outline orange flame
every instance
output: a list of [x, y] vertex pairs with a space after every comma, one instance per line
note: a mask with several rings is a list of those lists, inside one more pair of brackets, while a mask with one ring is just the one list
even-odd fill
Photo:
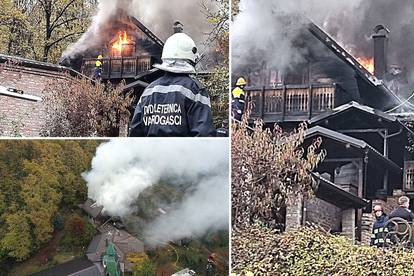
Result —
[[129, 40], [126, 31], [122, 32], [124, 33], [120, 32], [118, 34], [118, 40], [113, 44], [112, 48], [118, 50], [116, 51], [120, 53], [118, 54], [122, 54], [123, 45], [128, 44], [129, 44]]
[[370, 57], [358, 57], [357, 60], [366, 70], [372, 74], [374, 74], [374, 59]]

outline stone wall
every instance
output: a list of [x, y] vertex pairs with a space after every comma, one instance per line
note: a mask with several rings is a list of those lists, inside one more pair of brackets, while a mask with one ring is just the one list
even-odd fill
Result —
[[339, 232], [341, 227], [340, 228], [341, 223], [342, 211], [341, 209], [329, 203], [318, 198], [316, 198], [306, 201], [305, 205], [306, 207], [306, 221], [320, 226], [327, 230], [334, 232]]

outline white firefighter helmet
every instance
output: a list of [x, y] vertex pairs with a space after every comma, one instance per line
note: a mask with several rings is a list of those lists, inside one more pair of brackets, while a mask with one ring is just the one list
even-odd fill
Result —
[[164, 46], [162, 56], [162, 60], [169, 59], [180, 59], [189, 60], [195, 64], [199, 56], [197, 47], [195, 43], [192, 38], [187, 35], [183, 33], [176, 33], [168, 38]]

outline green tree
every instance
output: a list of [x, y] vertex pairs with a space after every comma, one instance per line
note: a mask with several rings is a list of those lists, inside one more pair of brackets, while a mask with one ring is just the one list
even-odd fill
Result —
[[151, 276], [155, 275], [155, 266], [152, 261], [147, 258], [137, 265], [135, 266], [134, 271], [134, 276]]
[[[69, 206], [69, 209], [82, 201], [86, 196], [86, 184], [81, 178], [80, 174], [89, 168], [91, 160], [97, 147], [100, 142], [80, 141], [2, 140], [0, 146], [0, 266], [10, 264], [10, 258], [18, 261], [25, 260], [33, 252], [49, 241], [52, 237], [54, 230], [60, 230], [56, 225], [56, 218], [59, 211], [63, 215]], [[89, 242], [95, 231], [92, 225], [84, 221], [85, 225], [83, 233], [80, 237], [73, 236], [73, 242], [83, 246]]]
[[26, 218], [26, 214], [22, 212], [20, 212], [13, 214], [9, 214], [5, 216], [5, 225], [7, 230], [5, 236], [0, 240], [0, 244], [3, 249], [7, 251], [9, 256], [17, 259], [18, 260], [23, 260], [27, 258], [30, 254], [32, 249], [32, 240], [30, 236], [30, 228], [28, 220]]

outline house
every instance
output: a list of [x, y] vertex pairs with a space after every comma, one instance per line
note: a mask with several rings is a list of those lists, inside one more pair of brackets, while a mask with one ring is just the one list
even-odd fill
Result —
[[53, 267], [30, 275], [35, 276], [58, 276], [56, 275], [63, 276], [104, 276], [105, 274], [102, 267], [96, 265], [84, 257], [77, 259], [58, 265]]
[[153, 69], [152, 65], [161, 62], [161, 56], [164, 43], [161, 39], [137, 19], [128, 15], [123, 11], [118, 10], [106, 23], [100, 26], [99, 33], [100, 41], [95, 46], [79, 52], [73, 57], [67, 57], [60, 61], [60, 64], [66, 66], [92, 78], [95, 74], [95, 65], [98, 55], [102, 55], [102, 72], [101, 77], [103, 82], [109, 81], [114, 84], [118, 84], [121, 81], [125, 81], [128, 90], [133, 89], [136, 95], [140, 96], [146, 86], [162, 74], [159, 70]]
[[368, 242], [373, 221], [371, 210], [373, 202], [382, 202], [388, 212], [396, 206], [397, 198], [403, 194], [413, 198], [414, 158], [407, 148], [414, 133], [405, 123], [414, 121], [413, 110], [411, 103], [405, 104], [398, 95], [386, 85], [392, 77], [388, 74], [387, 57], [387, 48], [388, 30], [379, 25], [372, 37], [374, 44], [374, 59], [375, 71], [371, 72], [364, 68], [359, 61], [345, 50], [331, 37], [315, 24], [309, 23], [303, 31], [303, 40], [308, 54], [305, 62], [282, 74], [265, 65], [247, 73], [251, 85], [247, 89], [247, 99], [255, 103], [252, 113], [252, 119], [261, 118], [269, 128], [276, 123], [286, 130], [292, 129], [305, 120], [308, 124], [304, 146], [309, 145], [314, 139], [322, 138], [322, 148], [327, 151], [327, 156], [313, 173], [317, 186], [315, 199], [306, 200], [299, 196], [294, 204], [286, 208], [283, 223], [287, 229], [310, 223], [314, 223], [334, 233], [340, 233], [349, 237], [353, 240]]
[[132, 271], [133, 265], [128, 259], [129, 255], [144, 252], [144, 243], [136, 238], [126, 231], [117, 229], [109, 224], [103, 224], [98, 229], [100, 234], [96, 235], [91, 242], [87, 248], [86, 255], [89, 260], [94, 263], [100, 263], [109, 243], [111, 243], [116, 251], [121, 271]]
[[99, 54], [103, 54], [102, 67], [102, 81], [117, 84], [122, 81], [126, 82], [125, 93], [132, 91], [135, 96], [135, 101], [130, 108], [132, 114], [135, 105], [143, 91], [148, 84], [161, 76], [162, 72], [152, 68], [153, 64], [161, 61], [163, 42], [152, 32], [138, 20], [119, 11], [100, 31], [102, 40], [97, 47], [89, 49], [72, 58], [66, 58], [58, 64], [43, 62], [12, 56], [0, 54], [0, 118], [1, 130], [5, 133], [12, 133], [17, 127], [21, 136], [39, 136], [45, 121], [44, 103], [45, 89], [55, 79], [69, 79], [73, 77], [83, 77], [90, 78], [94, 76], [95, 68], [95, 63]]

